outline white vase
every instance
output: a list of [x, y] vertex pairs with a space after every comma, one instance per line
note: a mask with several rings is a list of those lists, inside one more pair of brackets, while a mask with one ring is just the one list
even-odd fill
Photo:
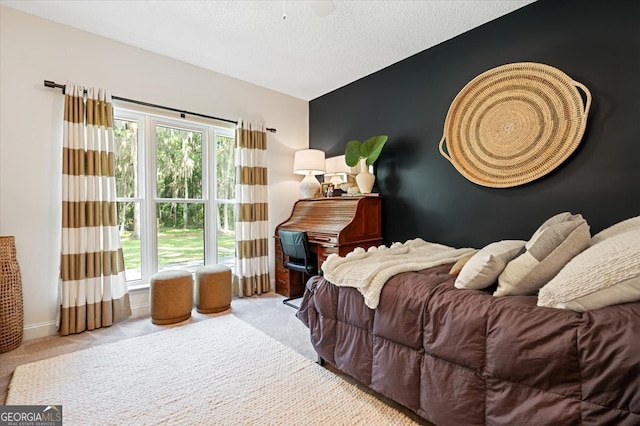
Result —
[[361, 193], [364, 194], [371, 193], [375, 180], [375, 175], [369, 171], [369, 166], [366, 165], [366, 159], [362, 157], [359, 161], [359, 168], [360, 172], [356, 176], [356, 182]]

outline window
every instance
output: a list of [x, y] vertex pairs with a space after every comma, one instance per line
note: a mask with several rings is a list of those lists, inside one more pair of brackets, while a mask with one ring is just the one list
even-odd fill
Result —
[[192, 271], [205, 264], [219, 263], [234, 267], [235, 228], [234, 207], [235, 189], [234, 130], [185, 120], [172, 119], [116, 108], [114, 123], [114, 135], [116, 154], [116, 170], [117, 214], [125, 262], [127, 280], [131, 287], [146, 284], [155, 272], [177, 268]]

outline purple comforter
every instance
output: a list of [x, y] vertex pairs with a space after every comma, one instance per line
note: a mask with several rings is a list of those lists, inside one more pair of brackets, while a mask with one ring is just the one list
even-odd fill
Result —
[[310, 329], [311, 341], [319, 356], [374, 390], [409, 408], [424, 418], [438, 425], [606, 425], [640, 425], [640, 302], [613, 306], [581, 314], [573, 311], [536, 307], [536, 296], [493, 297], [490, 291], [460, 290], [453, 287], [454, 277], [448, 274], [451, 265], [443, 265], [422, 271], [402, 273], [391, 278], [384, 286], [378, 308], [374, 311], [365, 306], [362, 295], [353, 288], [337, 287], [320, 277], [310, 279], [298, 316]]

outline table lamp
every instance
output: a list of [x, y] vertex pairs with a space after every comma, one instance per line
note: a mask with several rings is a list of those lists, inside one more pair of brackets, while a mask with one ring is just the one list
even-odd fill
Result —
[[319, 175], [325, 173], [325, 155], [323, 151], [314, 149], [307, 149], [305, 150], [300, 150], [295, 152], [294, 161], [294, 173], [298, 174], [305, 175], [299, 186], [302, 194], [303, 198], [315, 198], [321, 193], [321, 185], [314, 175]]
[[326, 167], [325, 177], [330, 177], [329, 183], [331, 183], [334, 187], [339, 188], [342, 183], [343, 183], [342, 176], [348, 174], [352, 173], [351, 168], [346, 164], [345, 159], [345, 155], [338, 156], [332, 157], [326, 159], [325, 163]]

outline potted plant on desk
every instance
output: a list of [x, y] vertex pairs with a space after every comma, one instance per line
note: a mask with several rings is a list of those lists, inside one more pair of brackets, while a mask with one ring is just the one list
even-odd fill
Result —
[[388, 138], [386, 134], [371, 137], [363, 142], [355, 140], [347, 142], [345, 152], [345, 163], [351, 167], [355, 167], [359, 163], [359, 172], [356, 176], [356, 180], [360, 193], [365, 194], [370, 193], [373, 187], [375, 180], [375, 176], [369, 170], [369, 166], [373, 165], [378, 158]]

